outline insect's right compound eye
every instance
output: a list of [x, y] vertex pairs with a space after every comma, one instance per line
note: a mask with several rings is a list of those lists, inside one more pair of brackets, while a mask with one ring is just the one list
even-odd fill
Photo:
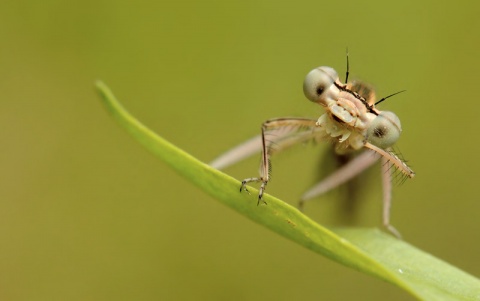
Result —
[[334, 69], [330, 67], [323, 66], [312, 70], [307, 75], [304, 81], [303, 88], [304, 94], [310, 101], [318, 103], [323, 105], [328, 106], [330, 101], [334, 101], [337, 97], [339, 92], [338, 88], [335, 87], [334, 82], [338, 79], [338, 75]]

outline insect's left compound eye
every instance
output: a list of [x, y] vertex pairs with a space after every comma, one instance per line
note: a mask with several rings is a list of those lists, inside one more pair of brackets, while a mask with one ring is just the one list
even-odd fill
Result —
[[402, 130], [399, 118], [392, 112], [386, 111], [382, 111], [379, 115], [372, 120], [369, 127], [367, 131], [367, 141], [380, 148], [385, 149], [391, 146], [396, 143], [400, 136]]
[[328, 107], [331, 101], [335, 101], [338, 97], [339, 91], [337, 87], [335, 87], [334, 82], [338, 79], [338, 75], [334, 69], [330, 67], [323, 66], [312, 70], [307, 75], [304, 81], [303, 88], [304, 94], [310, 101], [318, 103]]

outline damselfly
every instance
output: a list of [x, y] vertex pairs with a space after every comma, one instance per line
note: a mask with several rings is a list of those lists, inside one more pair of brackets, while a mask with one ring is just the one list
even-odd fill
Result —
[[313, 119], [292, 117], [269, 119], [262, 124], [260, 135], [238, 146], [211, 162], [211, 166], [222, 169], [253, 154], [261, 151], [260, 176], [243, 179], [240, 191], [247, 190], [246, 184], [252, 182], [260, 182], [258, 198], [259, 205], [270, 179], [270, 171], [271, 167], [270, 158], [273, 154], [298, 143], [309, 141], [330, 141], [334, 147], [336, 154], [358, 153], [358, 155], [305, 193], [301, 198], [299, 207], [303, 207], [305, 202], [338, 186], [348, 181], [372, 165], [380, 158], [381, 162], [383, 193], [383, 225], [396, 236], [400, 236], [399, 232], [390, 224], [390, 217], [392, 178], [392, 167], [405, 178], [413, 178], [415, 174], [402, 159], [393, 152], [392, 147], [398, 139], [402, 130], [399, 118], [392, 112], [378, 110], [375, 106], [387, 98], [399, 93], [394, 93], [375, 102], [375, 91], [368, 85], [359, 81], [348, 82], [348, 58], [345, 84], [341, 83], [337, 73], [333, 68], [324, 66], [316, 68], [308, 73], [303, 84], [303, 90], [306, 97], [311, 101], [320, 104], [326, 111], [317, 120]]

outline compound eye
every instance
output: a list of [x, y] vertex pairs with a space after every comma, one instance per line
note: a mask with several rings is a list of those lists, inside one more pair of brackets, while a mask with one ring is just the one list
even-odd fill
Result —
[[402, 130], [399, 118], [392, 112], [387, 111], [383, 111], [376, 117], [372, 120], [369, 127], [367, 131], [367, 140], [374, 145], [383, 149], [386, 149], [396, 143], [400, 136]]
[[323, 66], [312, 70], [307, 75], [304, 81], [303, 90], [305, 95], [310, 101], [322, 104], [327, 105], [330, 100], [335, 100], [337, 97], [339, 92], [338, 88], [335, 87], [334, 82], [338, 79], [338, 75], [334, 69], [330, 67]]

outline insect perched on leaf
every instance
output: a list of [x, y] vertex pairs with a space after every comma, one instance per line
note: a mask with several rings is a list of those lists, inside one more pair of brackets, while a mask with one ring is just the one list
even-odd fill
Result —
[[263, 194], [270, 179], [270, 171], [271, 167], [270, 158], [273, 154], [299, 143], [309, 141], [330, 141], [334, 147], [336, 153], [340, 155], [355, 153], [359, 154], [305, 193], [300, 200], [300, 209], [304, 206], [305, 202], [338, 186], [348, 181], [381, 159], [383, 191], [383, 224], [390, 232], [399, 237], [399, 233], [390, 223], [390, 215], [392, 179], [392, 167], [405, 178], [413, 178], [415, 174], [402, 159], [393, 152], [391, 147], [396, 143], [402, 130], [399, 118], [392, 112], [379, 110], [374, 106], [399, 92], [375, 101], [375, 91], [366, 84], [358, 81], [348, 82], [348, 55], [347, 57], [347, 70], [345, 84], [341, 83], [337, 73], [333, 68], [324, 66], [316, 68], [308, 73], [303, 84], [303, 90], [306, 97], [311, 101], [320, 104], [326, 112], [317, 119], [291, 117], [270, 119], [262, 123], [261, 134], [238, 146], [211, 162], [211, 166], [221, 169], [261, 151], [260, 176], [243, 179], [240, 189], [248, 191], [246, 185], [251, 182], [260, 182], [258, 202], [262, 201]]

